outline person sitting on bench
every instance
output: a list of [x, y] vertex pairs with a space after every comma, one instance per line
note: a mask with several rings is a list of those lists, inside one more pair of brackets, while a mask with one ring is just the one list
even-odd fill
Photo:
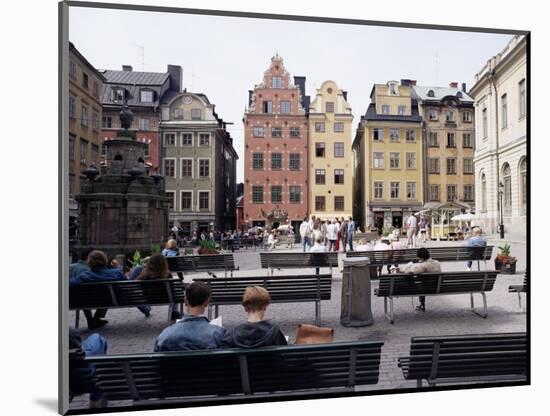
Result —
[[200, 282], [193, 282], [185, 289], [185, 304], [189, 313], [172, 325], [163, 330], [156, 340], [154, 348], [154, 352], [211, 349], [218, 349], [223, 338], [226, 332], [223, 327], [210, 324], [208, 318], [203, 316], [210, 300], [211, 290], [209, 286]]
[[238, 326], [232, 330], [228, 331], [221, 344], [222, 348], [254, 348], [279, 345], [288, 345], [285, 337], [278, 325], [274, 324], [269, 321], [264, 319], [265, 312], [271, 300], [269, 293], [266, 289], [260, 286], [251, 286], [246, 288], [243, 298], [242, 304], [247, 314], [247, 322]]
[[[417, 252], [418, 262], [414, 263], [410, 262], [403, 267], [402, 269], [398, 269], [399, 272], [412, 274], [433, 273], [441, 272], [441, 268], [440, 264], [437, 260], [431, 259], [429, 251], [425, 248], [420, 248]], [[425, 311], [425, 296], [420, 296], [419, 299], [420, 305], [415, 309], [423, 312]]]
[[310, 252], [325, 252], [327, 251], [327, 247], [323, 244], [322, 238], [317, 238], [312, 248], [311, 246]]
[[[486, 238], [481, 237], [481, 228], [477, 227], [473, 229], [472, 233], [472, 237], [471, 237], [467, 240], [466, 245], [468, 247], [486, 247], [488, 242], [484, 239]], [[472, 260], [469, 260], [467, 263], [467, 270], [471, 272]]]

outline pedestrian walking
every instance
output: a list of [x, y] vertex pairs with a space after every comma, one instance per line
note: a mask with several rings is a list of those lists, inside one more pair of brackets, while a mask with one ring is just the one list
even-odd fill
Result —
[[417, 247], [416, 246], [416, 238], [417, 224], [417, 220], [415, 215], [410, 215], [407, 221], [407, 246], [413, 248]]

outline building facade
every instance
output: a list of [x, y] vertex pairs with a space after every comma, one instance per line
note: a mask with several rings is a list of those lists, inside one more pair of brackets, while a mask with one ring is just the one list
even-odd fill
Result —
[[306, 110], [309, 106], [309, 97], [305, 96], [305, 77], [291, 77], [285, 68], [283, 60], [279, 55], [272, 57], [270, 66], [264, 73], [262, 82], [249, 92], [249, 105], [243, 117], [245, 139], [244, 188], [244, 219], [248, 227], [257, 226], [276, 227], [289, 221], [297, 230], [301, 221], [308, 213], [308, 157], [307, 153], [308, 129]]
[[71, 200], [80, 192], [81, 176], [83, 171], [92, 164], [99, 166], [100, 160], [100, 152], [102, 141], [100, 127], [100, 122], [102, 115], [100, 96], [105, 80], [104, 76], [70, 43], [69, 48], [69, 152], [69, 191]]
[[354, 188], [355, 192], [354, 216], [362, 226], [379, 228], [402, 228], [410, 215], [421, 209], [423, 202], [423, 160], [422, 119], [419, 113], [417, 102], [412, 93], [412, 84], [410, 80], [401, 80], [401, 82], [391, 81], [385, 84], [374, 84], [371, 94], [371, 102], [357, 129], [353, 145], [354, 154], [355, 178]]
[[309, 109], [309, 162], [308, 167], [309, 213], [324, 219], [330, 219], [336, 217], [348, 217], [352, 215], [353, 201], [353, 190], [352, 186], [353, 174], [351, 142], [352, 138], [352, 125], [353, 117], [351, 108], [347, 100], [347, 92], [340, 89], [334, 81], [325, 81], [317, 91]]
[[447, 87], [413, 86], [413, 94], [419, 104], [419, 112], [423, 119], [424, 167], [424, 199], [427, 208], [436, 204], [448, 202], [457, 202], [473, 210], [475, 201], [474, 164], [475, 129], [473, 99], [467, 95], [465, 83], [460, 90], [457, 83], [452, 83]]
[[171, 207], [169, 217], [170, 226], [177, 225], [182, 227], [185, 233], [218, 230], [234, 229], [236, 222], [236, 165], [238, 157], [233, 147], [232, 139], [226, 129], [226, 123], [215, 113], [215, 107], [204, 94], [183, 92], [179, 94], [170, 94], [165, 101], [161, 103], [161, 119], [159, 130], [161, 138], [162, 174], [165, 178], [167, 196], [171, 198]]
[[[120, 129], [119, 114], [122, 108], [126, 103], [134, 114], [131, 130], [135, 133], [137, 140], [148, 145], [146, 149], [145, 158], [146, 166], [152, 170], [160, 167], [160, 156], [159, 123], [160, 119], [159, 108], [161, 101], [182, 91], [182, 67], [175, 65], [168, 65], [167, 71], [162, 73], [133, 71], [132, 67], [128, 65], [123, 65], [121, 70], [107, 70], [103, 71], [106, 81], [102, 91], [101, 100], [103, 109], [102, 124], [102, 134], [103, 140], [109, 140], [116, 137], [116, 132]], [[105, 154], [104, 148], [101, 154]]]
[[497, 233], [501, 212], [505, 232], [519, 238], [526, 238], [527, 192], [527, 79], [526, 56], [526, 37], [517, 35], [513, 37], [506, 47], [498, 54], [489, 59], [482, 69], [475, 75], [475, 83], [469, 93], [475, 99], [476, 127], [476, 147], [474, 160], [476, 191], [476, 211], [479, 221], [485, 232]]

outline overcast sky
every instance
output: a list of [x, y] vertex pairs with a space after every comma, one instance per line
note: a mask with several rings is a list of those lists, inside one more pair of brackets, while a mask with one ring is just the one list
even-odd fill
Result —
[[165, 72], [168, 63], [183, 66], [183, 82], [188, 91], [205, 93], [223, 119], [234, 124], [229, 127], [239, 158], [237, 176], [239, 182], [243, 180], [243, 156], [244, 144], [242, 119], [248, 96], [248, 90], [260, 83], [273, 55], [277, 52], [284, 58], [285, 66], [291, 76], [300, 75], [306, 76], [306, 94], [313, 96], [317, 87], [327, 79], [335, 80], [339, 87], [348, 91], [348, 98], [354, 114], [354, 128], [370, 102], [369, 94], [373, 84], [405, 78], [416, 79], [419, 85], [447, 86], [451, 81], [465, 82], [469, 90], [476, 74], [490, 57], [500, 52], [512, 35], [443, 31], [273, 20], [97, 9], [70, 7], [69, 38], [83, 55], [98, 69], [121, 69], [122, 64], [129, 64], [137, 71]]

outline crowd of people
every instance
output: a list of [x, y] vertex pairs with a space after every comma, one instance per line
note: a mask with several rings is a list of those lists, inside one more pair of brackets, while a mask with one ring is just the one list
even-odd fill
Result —
[[346, 252], [347, 250], [354, 251], [353, 241], [356, 231], [356, 225], [351, 216], [347, 219], [343, 218], [335, 218], [331, 220], [322, 220], [313, 215], [309, 218], [305, 217], [302, 222], [299, 229], [301, 240], [301, 244], [303, 252], [310, 251], [310, 252], [341, 251]]

